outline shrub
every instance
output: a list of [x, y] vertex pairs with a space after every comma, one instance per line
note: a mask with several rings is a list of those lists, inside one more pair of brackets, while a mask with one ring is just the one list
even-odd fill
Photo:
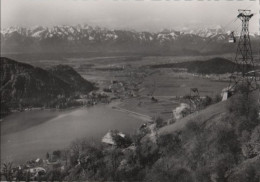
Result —
[[125, 148], [131, 145], [132, 143], [131, 138], [130, 137], [126, 135], [125, 137], [121, 137], [120, 135], [116, 135], [113, 137], [115, 141], [117, 146], [123, 148]]
[[172, 179], [173, 179], [177, 182], [192, 182], [194, 181], [192, 177], [192, 173], [188, 170], [185, 168], [180, 168], [176, 170]]
[[140, 161], [141, 166], [151, 166], [160, 158], [160, 154], [159, 150], [158, 145], [149, 140], [147, 140], [147, 141], [138, 146], [137, 145], [136, 153], [139, 163]]
[[125, 159], [123, 159], [120, 163], [119, 167], [118, 167], [116, 172], [118, 177], [119, 181], [141, 181], [143, 178], [144, 177], [141, 172], [143, 168], [142, 167], [139, 163], [135, 154], [133, 153], [135, 152], [130, 152], [124, 155]]
[[181, 146], [181, 141], [179, 135], [180, 134], [173, 133], [175, 134], [170, 134], [160, 135], [157, 139], [157, 143], [160, 148], [160, 151], [163, 151], [163, 153], [168, 154], [166, 155], [175, 154], [180, 150]]
[[259, 110], [258, 101], [256, 94], [252, 93], [248, 93], [243, 90], [245, 89], [242, 89], [242, 91], [233, 96], [230, 100], [230, 102], [228, 106], [228, 111], [235, 116], [235, 118], [237, 121], [236, 126], [237, 124], [237, 129], [240, 133], [244, 130], [250, 131], [258, 124], [259, 124], [258, 114]]
[[252, 144], [254, 152], [259, 153], [260, 153], [260, 144], [259, 146], [260, 142], [260, 125], [256, 126], [258, 127], [255, 127], [252, 133], [250, 139], [251, 137], [250, 141]]
[[241, 146], [239, 140], [238, 142], [238, 137], [236, 134], [234, 129], [224, 124], [218, 124], [220, 125], [216, 125], [212, 130], [211, 135], [212, 133], [212, 137], [211, 139], [213, 147], [215, 148], [218, 153], [218, 154], [223, 153], [230, 153], [235, 156], [239, 155], [241, 152]]
[[241, 166], [229, 177], [228, 182], [259, 182], [260, 178], [260, 173], [259, 169], [260, 165], [258, 164], [260, 164], [259, 160], [254, 164], [246, 164], [245, 166]]
[[206, 107], [212, 104], [213, 104], [213, 99], [211, 97], [207, 96], [206, 95], [205, 99], [203, 99], [201, 104], [202, 104], [203, 107]]
[[195, 173], [195, 177], [198, 182], [207, 182], [211, 181], [210, 176], [210, 172], [211, 174], [210, 168], [207, 166], [203, 167], [202, 167], [196, 170]]
[[220, 94], [216, 94], [214, 99], [213, 100], [214, 103], [217, 103], [221, 101], [222, 99], [221, 95]]
[[186, 168], [179, 165], [182, 162], [176, 161], [171, 161], [171, 159], [165, 158], [166, 159], [161, 159], [157, 162], [154, 165], [151, 171], [147, 174], [146, 179], [147, 181], [172, 182], [170, 181], [179, 182], [192, 182], [194, 181], [192, 173]]
[[56, 169], [49, 171], [46, 175], [47, 181], [63, 181], [63, 176], [61, 175], [61, 171]]
[[252, 132], [251, 139], [252, 142], [256, 143], [260, 143], [260, 123], [257, 127], [256, 126]]
[[182, 133], [181, 137], [183, 141], [185, 141], [195, 137], [201, 133], [202, 133], [202, 130], [198, 123], [195, 121], [190, 121], [192, 122], [188, 122], [185, 126], [185, 128], [182, 132]]
[[53, 151], [53, 155], [55, 156], [59, 159], [61, 156], [61, 151], [59, 150], [55, 150], [57, 151]]
[[105, 172], [105, 179], [106, 177], [108, 181], [118, 181], [119, 176], [117, 174], [117, 168], [119, 167], [120, 163], [121, 162], [123, 158], [123, 154], [121, 150], [122, 149], [116, 148], [112, 148], [112, 149], [107, 151], [105, 158], [105, 161], [104, 161], [106, 165]]
[[4, 176], [4, 180], [8, 181], [12, 181], [12, 169], [13, 163], [11, 162], [7, 163], [5, 163], [4, 162], [3, 167], [1, 167], [1, 177]]
[[158, 119], [157, 117], [155, 121], [156, 127], [156, 128], [160, 128], [166, 125], [167, 123], [163, 121], [164, 120], [160, 117], [158, 117]]

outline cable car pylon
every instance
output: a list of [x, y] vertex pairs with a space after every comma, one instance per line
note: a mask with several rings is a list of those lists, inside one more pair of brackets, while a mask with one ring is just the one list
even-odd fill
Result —
[[232, 91], [235, 90], [237, 86], [242, 84], [243, 85], [247, 87], [247, 90], [252, 91], [258, 89], [258, 87], [256, 77], [256, 72], [254, 72], [255, 68], [253, 57], [249, 33], [249, 20], [252, 18], [253, 14], [251, 14], [251, 10], [243, 10], [239, 9], [238, 12], [239, 13], [237, 17], [238, 18], [242, 21], [242, 28], [239, 39], [236, 53], [235, 62], [230, 80], [229, 88], [231, 92]]

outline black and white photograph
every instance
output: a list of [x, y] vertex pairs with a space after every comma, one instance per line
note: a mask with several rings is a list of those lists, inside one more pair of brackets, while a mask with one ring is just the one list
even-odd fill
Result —
[[98, 181], [195, 182], [260, 182], [260, 0], [0, 0], [1, 12], [0, 31], [1, 35], [0, 64], [1, 71], [0, 103], [0, 181]]

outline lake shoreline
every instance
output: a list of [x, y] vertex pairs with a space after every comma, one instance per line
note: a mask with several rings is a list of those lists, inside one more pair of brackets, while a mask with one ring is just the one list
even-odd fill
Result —
[[[1, 123], [1, 125], [5, 124], [5, 126], [1, 128], [1, 161], [12, 161], [16, 163], [21, 163], [34, 158], [43, 157], [48, 152], [68, 147], [71, 143], [73, 141], [79, 138], [86, 138], [100, 140], [109, 130], [116, 129], [125, 133], [131, 133], [141, 126], [141, 124], [145, 121], [126, 112], [122, 112], [112, 108], [122, 102], [118, 100], [116, 100], [108, 104], [98, 104], [90, 108], [79, 107], [71, 109], [59, 111], [55, 110], [54, 111], [46, 110], [31, 111], [11, 114], [13, 115], [7, 117], [5, 122]], [[9, 132], [3, 135], [3, 131], [7, 128], [15, 128], [18, 126], [23, 127], [22, 130]], [[28, 127], [25, 123], [34, 124]], [[35, 121], [39, 121], [40, 122], [35, 124]]]

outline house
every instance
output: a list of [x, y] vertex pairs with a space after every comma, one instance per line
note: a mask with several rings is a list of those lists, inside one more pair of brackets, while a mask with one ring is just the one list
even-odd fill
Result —
[[226, 100], [233, 95], [234, 91], [234, 87], [233, 89], [230, 85], [229, 87], [224, 88], [221, 93], [222, 99], [222, 101], [225, 101]]
[[115, 130], [110, 130], [102, 139], [101, 141], [104, 143], [111, 145], [115, 145], [115, 146], [117, 145], [114, 139], [116, 136], [121, 136], [119, 137], [125, 138], [125, 134], [122, 133]]

